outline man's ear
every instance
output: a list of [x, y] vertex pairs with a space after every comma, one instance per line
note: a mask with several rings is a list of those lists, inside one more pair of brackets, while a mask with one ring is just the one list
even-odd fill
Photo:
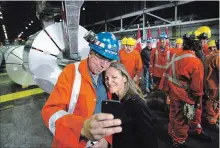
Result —
[[93, 52], [92, 49], [90, 49], [88, 57], [91, 57], [92, 54], [94, 54], [94, 50]]

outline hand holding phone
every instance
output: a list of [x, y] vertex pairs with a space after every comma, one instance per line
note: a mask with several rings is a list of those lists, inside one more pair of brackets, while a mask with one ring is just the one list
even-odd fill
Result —
[[126, 111], [124, 106], [120, 101], [112, 100], [103, 100], [102, 103], [101, 109], [102, 113], [108, 113], [113, 115], [114, 117], [114, 119], [120, 119], [122, 122], [123, 123], [127, 121], [128, 119], [128, 115], [127, 117]]

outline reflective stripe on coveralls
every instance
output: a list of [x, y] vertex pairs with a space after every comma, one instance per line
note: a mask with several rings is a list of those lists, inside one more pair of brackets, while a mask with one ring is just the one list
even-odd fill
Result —
[[[167, 64], [165, 66], [157, 64], [158, 62], [158, 50], [156, 50], [155, 55], [156, 56], [155, 61], [155, 65], [154, 63], [155, 67], [163, 68], [166, 69], [167, 68]], [[167, 54], [167, 62], [169, 61], [170, 57], [170, 52], [168, 49]], [[152, 67], [152, 65], [149, 66]]]
[[81, 85], [81, 74], [80, 74], [78, 69], [80, 62], [76, 62], [75, 64], [74, 62], [75, 68], [75, 77], [72, 89], [72, 92], [70, 101], [69, 105], [68, 112], [64, 111], [65, 110], [60, 110], [55, 113], [50, 117], [49, 122], [49, 129], [55, 137], [55, 124], [58, 119], [68, 114], [72, 114], [75, 108], [78, 98]]
[[175, 58], [175, 54], [176, 55], [175, 53], [172, 58], [172, 60], [167, 66], [167, 68], [169, 68], [171, 64], [172, 68], [172, 77], [170, 76], [168, 75], [170, 74], [164, 73], [163, 76], [168, 78], [168, 80], [180, 87], [186, 89], [188, 89], [188, 86], [185, 86], [183, 85], [177, 80], [175, 72], [175, 63], [173, 63], [184, 58], [192, 57], [196, 58], [194, 55], [190, 54], [186, 54], [179, 56]]

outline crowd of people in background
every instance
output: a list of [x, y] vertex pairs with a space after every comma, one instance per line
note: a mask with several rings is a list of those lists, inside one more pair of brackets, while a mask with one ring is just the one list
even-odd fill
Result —
[[[122, 46], [120, 50], [117, 39], [112, 33], [106, 32], [99, 33], [95, 36], [88, 34], [84, 38], [89, 42], [90, 52], [87, 59], [66, 66], [60, 75], [54, 88], [42, 110], [42, 116], [45, 123], [48, 128], [54, 136], [53, 147], [99, 147], [106, 148], [111, 146], [115, 148], [126, 147], [137, 147], [158, 148], [158, 139], [154, 129], [150, 111], [144, 100], [148, 93], [156, 91], [160, 91], [165, 92], [164, 105], [169, 113], [168, 133], [172, 139], [174, 147], [187, 147], [186, 141], [188, 133], [193, 135], [203, 141], [212, 141], [211, 137], [203, 131], [201, 124], [202, 113], [204, 113], [207, 124], [211, 128], [218, 132], [219, 130], [219, 121], [218, 123], [219, 112], [219, 40], [207, 42], [211, 37], [211, 29], [207, 26], [202, 26], [196, 30], [188, 33], [181, 38], [176, 39], [176, 47], [174, 48], [169, 46], [169, 38], [167, 34], [163, 32], [158, 36], [157, 46], [152, 49], [152, 38], [148, 36], [146, 49], [136, 50], [136, 40], [132, 38], [123, 38], [121, 42]], [[127, 115], [127, 120], [117, 119], [111, 114], [101, 113], [101, 102], [108, 99], [117, 100], [123, 104], [122, 109]], [[141, 76], [144, 80], [144, 87], [140, 86], [140, 80]], [[205, 108], [204, 112], [201, 108]]]
[[[219, 44], [219, 38], [216, 40], [210, 40], [211, 36], [211, 29], [207, 26], [203, 26], [195, 30], [185, 34], [182, 38], [176, 38], [176, 47], [171, 47], [169, 44], [169, 36], [163, 32], [159, 35], [156, 47], [152, 49], [152, 37], [150, 36], [147, 40], [147, 45], [140, 53], [142, 62], [140, 62], [140, 57], [136, 53], [135, 47], [132, 47], [133, 51], [125, 52], [129, 46], [125, 45], [127, 39], [127, 43], [132, 39], [123, 38], [123, 47], [120, 52], [124, 52], [123, 59], [121, 62], [128, 70], [133, 72], [131, 76], [140, 74], [140, 68], [139, 67], [143, 65], [143, 73], [144, 85], [142, 86], [143, 90], [142, 90], [145, 95], [156, 90], [163, 91], [166, 96], [164, 99], [165, 104], [164, 108], [169, 111], [169, 116], [168, 133], [173, 140], [174, 147], [187, 147], [185, 140], [188, 138], [188, 133], [193, 134], [199, 139], [207, 141], [211, 141], [211, 136], [204, 132], [201, 125], [202, 115], [206, 116], [204, 122], [212, 129], [218, 132], [219, 130], [219, 124], [218, 120], [219, 114]], [[123, 62], [127, 60], [127, 63]], [[131, 66], [132, 64], [137, 66]]]

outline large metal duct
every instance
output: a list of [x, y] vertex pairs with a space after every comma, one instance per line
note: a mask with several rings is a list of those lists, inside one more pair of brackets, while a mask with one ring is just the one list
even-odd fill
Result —
[[3, 56], [4, 58], [3, 53], [0, 49], [0, 67], [3, 60]]
[[18, 84], [23, 85], [34, 85], [34, 82], [31, 75], [27, 72], [25, 70], [23, 66], [23, 55], [24, 45], [19, 45], [21, 46], [15, 46], [11, 47], [5, 51], [4, 55], [6, 64], [6, 70], [9, 76], [12, 80], [13, 81]]
[[[33, 78], [37, 85], [41, 87], [45, 92], [50, 93], [51, 93], [52, 90], [57, 81], [58, 77], [62, 70], [62, 69], [57, 63], [58, 59], [58, 55], [62, 53], [65, 49], [65, 42], [63, 26], [62, 22], [54, 24], [53, 24], [47, 27], [43, 30], [37, 33], [30, 37], [28, 41], [26, 43], [23, 56], [24, 58], [24, 65], [27, 70], [32, 74]], [[89, 49], [88, 42], [83, 38], [87, 30], [81, 26], [79, 26], [78, 35], [78, 50], [81, 57], [81, 59], [85, 59], [88, 55], [89, 53]]]

